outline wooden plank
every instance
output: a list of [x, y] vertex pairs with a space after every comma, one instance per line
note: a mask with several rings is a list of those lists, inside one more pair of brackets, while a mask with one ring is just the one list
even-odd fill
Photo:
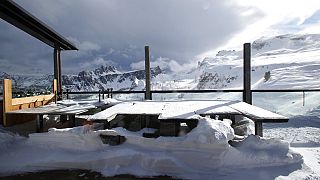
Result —
[[4, 101], [0, 100], [0, 124], [3, 124], [3, 102]]
[[47, 106], [43, 106], [36, 108], [30, 108], [17, 110], [15, 111], [7, 112], [7, 114], [43, 114], [51, 112], [58, 109], [64, 108], [67, 106], [57, 105], [45, 105]]
[[42, 101], [47, 101], [51, 100], [54, 96], [54, 94], [50, 94], [48, 95], [43, 95], [28, 97], [20, 98], [16, 98], [12, 99], [12, 103], [13, 107], [15, 105], [30, 104], [34, 104], [31, 106], [34, 107], [40, 106]]
[[84, 113], [88, 111], [87, 109], [78, 109], [80, 110], [75, 110], [67, 111], [59, 110], [46, 113], [44, 114], [51, 115], [76, 115]]
[[36, 115], [40, 114], [51, 115], [73, 115], [80, 114], [86, 112], [90, 109], [95, 108], [93, 107], [89, 107], [71, 106], [68, 107], [63, 105], [57, 104], [53, 104], [55, 105], [49, 105], [41, 106], [36, 108], [18, 109], [14, 111], [7, 112], [7, 114], [27, 114]]

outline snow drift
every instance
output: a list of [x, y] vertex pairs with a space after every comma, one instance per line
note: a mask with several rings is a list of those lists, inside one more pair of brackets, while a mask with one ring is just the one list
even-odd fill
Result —
[[[0, 174], [12, 174], [24, 172], [54, 169], [86, 169], [100, 172], [106, 176], [111, 176], [119, 174], [130, 174], [138, 176], [146, 176], [167, 175], [178, 178], [197, 179], [207, 179], [220, 172], [227, 170], [237, 171], [243, 168], [256, 168], [268, 166], [276, 166], [294, 164], [302, 164], [302, 157], [298, 154], [291, 152], [288, 142], [271, 139], [265, 139], [251, 135], [243, 141], [235, 144], [235, 146], [230, 146], [228, 142], [233, 139], [234, 133], [229, 121], [222, 121], [205, 118], [199, 116], [199, 125], [187, 134], [177, 137], [145, 138], [141, 136], [143, 132], [150, 132], [154, 129], [144, 129], [138, 132], [132, 132], [120, 127], [108, 130], [92, 130], [92, 125], [89, 125], [65, 129], [52, 129], [47, 133], [30, 134], [30, 138], [18, 138], [14, 135], [3, 132], [0, 132], [1, 141], [6, 143], [1, 143], [0, 154]], [[126, 140], [123, 144], [116, 146], [111, 146], [103, 143], [99, 136], [101, 134], [118, 135], [125, 136]]]

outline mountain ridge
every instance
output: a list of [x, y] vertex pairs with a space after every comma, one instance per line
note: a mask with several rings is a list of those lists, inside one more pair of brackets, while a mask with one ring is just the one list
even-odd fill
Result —
[[[290, 88], [317, 88], [320, 82], [317, 78], [320, 74], [313, 68], [319, 66], [320, 62], [320, 34], [306, 34], [302, 35], [283, 35], [271, 37], [263, 37], [252, 42], [252, 89], [274, 89], [287, 88], [290, 84]], [[165, 71], [159, 66], [151, 69], [153, 90], [186, 89], [219, 89], [223, 88], [234, 89], [242, 89], [242, 74], [243, 69], [242, 50], [221, 50], [213, 57], [205, 57], [191, 72], [189, 68], [184, 71], [179, 73]], [[145, 76], [144, 70], [140, 70], [125, 72], [118, 71], [114, 66], [101, 66], [91, 71], [82, 71], [75, 75], [62, 75], [64, 89], [69, 89], [73, 91], [93, 91], [111, 88], [115, 90], [144, 90], [145, 86], [144, 76]], [[17, 75], [10, 75], [3, 72], [0, 78], [11, 77], [17, 87], [26, 88], [37, 88], [50, 89], [53, 75], [46, 75], [37, 77]], [[266, 74], [271, 77], [266, 78]]]

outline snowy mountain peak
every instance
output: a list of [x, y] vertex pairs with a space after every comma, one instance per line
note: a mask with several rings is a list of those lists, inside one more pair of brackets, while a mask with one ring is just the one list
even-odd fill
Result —
[[[115, 90], [132, 90], [136, 89], [140, 90], [144, 88], [145, 70], [139, 70], [127, 72], [122, 72], [118, 71], [115, 67], [111, 66], [102, 66], [92, 71], [82, 71], [77, 75], [73, 75], [63, 76], [63, 83], [65, 86], [73, 91], [84, 91], [101, 90], [111, 88]], [[158, 65], [157, 67], [151, 69], [151, 77], [153, 78], [157, 76], [163, 72]]]
[[83, 77], [87, 76], [96, 75], [101, 76], [109, 74], [118, 74], [122, 73], [115, 68], [117, 67], [111, 66], [103, 66], [103, 65], [99, 67], [92, 71], [83, 71], [79, 72], [78, 76]]
[[315, 49], [319, 49], [320, 47], [320, 35], [318, 34], [312, 34], [298, 35], [286, 34], [288, 35], [283, 35], [272, 37], [263, 37], [254, 41], [252, 44], [252, 51], [253, 55], [259, 56], [260, 55], [266, 55], [279, 54], [290, 53], [300, 51], [310, 50]]
[[[252, 42], [252, 52], [251, 50], [252, 57], [266, 56], [286, 54], [301, 52], [312, 51], [320, 49], [320, 34], [303, 34], [305, 35], [297, 34], [285, 34], [287, 35], [282, 35], [270, 37], [262, 37]], [[243, 53], [242, 49], [240, 50], [221, 50], [213, 57], [207, 57], [203, 59], [203, 61], [198, 64], [198, 68], [201, 67], [207, 67], [208, 65], [219, 64], [241, 59], [243, 58]]]

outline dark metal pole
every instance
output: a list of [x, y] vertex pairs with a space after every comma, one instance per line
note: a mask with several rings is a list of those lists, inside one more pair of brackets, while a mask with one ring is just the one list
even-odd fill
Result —
[[60, 53], [60, 49], [57, 45], [54, 49], [54, 77], [57, 81], [57, 90], [58, 100], [61, 100], [62, 98], [62, 90], [61, 73], [61, 66]]
[[59, 83], [58, 88], [58, 97], [59, 99], [57, 100], [62, 100], [62, 96], [63, 92], [62, 89], [62, 69], [61, 58], [60, 49], [59, 47], [58, 54], [58, 60], [59, 68], [59, 72], [58, 76], [59, 78], [58, 85]]
[[258, 121], [255, 121], [255, 135], [257, 135], [261, 137], [263, 137], [263, 129], [262, 122]]
[[101, 101], [101, 90], [99, 90], [99, 97], [98, 98], [100, 103]]
[[66, 92], [66, 98], [69, 99], [69, 89], [67, 89]]
[[59, 74], [58, 70], [59, 71], [58, 56], [59, 56], [58, 53], [59, 49], [58, 51], [58, 47], [57, 47], [55, 48], [54, 49], [53, 57], [54, 63], [54, 79], [58, 80], [57, 81], [57, 89], [59, 89], [59, 82], [58, 84], [59, 80]]
[[36, 124], [36, 132], [39, 133], [43, 132], [43, 116], [44, 115], [41, 114], [37, 115]]
[[151, 75], [150, 68], [150, 55], [149, 46], [145, 46], [145, 80], [146, 86], [145, 84], [146, 91], [145, 96], [145, 100], [150, 100], [152, 99], [151, 94], [151, 78], [150, 73]]
[[54, 91], [54, 95], [55, 99], [54, 97], [55, 104], [57, 104], [57, 99], [58, 99], [57, 95], [57, 91]]
[[244, 79], [243, 84], [244, 88], [243, 95], [243, 101], [249, 104], [252, 104], [252, 99], [251, 82], [251, 44], [249, 43], [245, 43], [244, 46], [243, 53], [244, 65], [243, 77]]

